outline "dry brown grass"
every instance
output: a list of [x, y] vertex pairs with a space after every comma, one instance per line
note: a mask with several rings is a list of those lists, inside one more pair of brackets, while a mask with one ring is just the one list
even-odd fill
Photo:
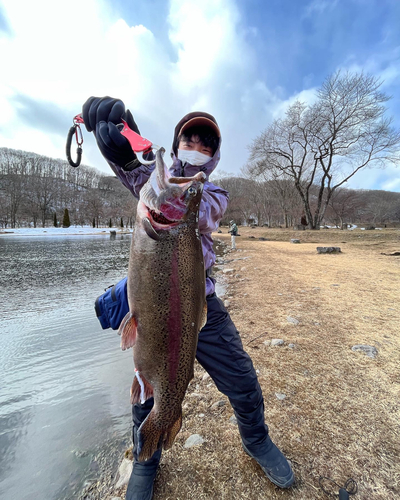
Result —
[[[236, 268], [229, 280], [230, 313], [257, 370], [265, 398], [266, 418], [273, 439], [292, 462], [297, 481], [291, 490], [281, 490], [270, 483], [255, 462], [242, 451], [237, 427], [228, 420], [233, 413], [229, 404], [216, 409], [210, 408], [214, 402], [225, 399], [210, 380], [202, 380], [204, 372], [198, 363], [184, 403], [184, 425], [172, 449], [164, 453], [156, 484], [154, 498], [167, 500], [206, 499], [327, 499], [318, 486], [319, 475], [329, 476], [342, 485], [351, 476], [358, 482], [359, 492], [354, 498], [388, 500], [400, 498], [399, 366], [400, 354], [400, 258], [380, 254], [400, 250], [399, 230], [357, 231], [322, 230], [318, 232], [240, 228], [241, 237], [237, 238], [238, 251], [227, 253], [228, 267]], [[355, 344], [374, 345], [380, 353], [375, 360], [350, 349]], [[186, 439], [193, 433], [201, 434], [206, 443], [188, 450], [183, 448]], [[320, 255], [315, 251], [317, 246], [341, 246], [342, 254]], [[266, 346], [263, 341], [283, 338], [286, 345], [278, 347]], [[214, 236], [229, 244], [230, 237], [225, 233]], [[298, 326], [287, 321], [288, 315], [299, 320]], [[286, 393], [286, 400], [278, 400], [274, 393]], [[290, 244], [290, 238], [301, 238], [302, 244]], [[259, 236], [275, 241], [258, 241]], [[295, 344], [294, 350], [288, 347], [289, 342]]]

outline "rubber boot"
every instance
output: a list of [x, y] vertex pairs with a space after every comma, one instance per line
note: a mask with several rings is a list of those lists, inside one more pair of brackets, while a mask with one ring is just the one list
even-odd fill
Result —
[[161, 456], [161, 449], [157, 450], [151, 458], [144, 462], [139, 462], [137, 452], [138, 438], [137, 434], [140, 426], [152, 409], [154, 402], [152, 397], [143, 404], [136, 404], [132, 405], [133, 430], [133, 468], [126, 494], [126, 500], [151, 500], [153, 496], [154, 481], [156, 476]]
[[287, 459], [279, 449], [273, 442], [269, 436], [268, 437], [264, 445], [252, 448], [251, 450], [242, 443], [243, 448], [246, 453], [257, 461], [268, 478], [272, 482], [276, 485], [282, 488], [289, 488], [294, 482], [295, 478], [291, 467]]

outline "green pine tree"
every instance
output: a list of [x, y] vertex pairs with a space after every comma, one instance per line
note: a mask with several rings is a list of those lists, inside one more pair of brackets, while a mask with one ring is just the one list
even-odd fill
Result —
[[67, 208], [66, 207], [64, 211], [63, 222], [63, 227], [66, 228], [70, 227], [71, 224], [70, 223], [69, 212]]
[[54, 213], [54, 217], [53, 221], [54, 227], [58, 227], [57, 215], [55, 211]]

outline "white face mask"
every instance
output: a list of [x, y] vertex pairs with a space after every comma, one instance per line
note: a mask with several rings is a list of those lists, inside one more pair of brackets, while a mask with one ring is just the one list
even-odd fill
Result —
[[188, 163], [194, 166], [201, 166], [207, 163], [211, 158], [211, 157], [200, 152], [195, 150], [184, 150], [178, 149], [178, 158], [183, 164]]

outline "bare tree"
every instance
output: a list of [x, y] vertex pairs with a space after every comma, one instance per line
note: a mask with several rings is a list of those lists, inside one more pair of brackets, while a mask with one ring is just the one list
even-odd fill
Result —
[[22, 151], [16, 151], [5, 148], [1, 151], [0, 158], [0, 189], [2, 193], [3, 209], [2, 219], [5, 227], [9, 221], [12, 228], [16, 228], [17, 216], [22, 206], [24, 199], [24, 191], [26, 183], [27, 159], [27, 155]]
[[233, 177], [224, 177], [214, 181], [217, 185], [229, 192], [229, 202], [228, 207], [221, 221], [221, 225], [226, 224], [231, 220], [234, 220], [239, 223], [247, 222], [254, 214], [254, 207], [250, 201], [249, 198], [251, 191], [254, 187], [254, 183], [250, 180], [235, 176]]
[[259, 184], [259, 188], [261, 192], [261, 219], [257, 222], [260, 224], [265, 224], [269, 227], [272, 227], [277, 220], [277, 217], [279, 209], [277, 208], [279, 204], [276, 198], [276, 194], [270, 182], [263, 182]]
[[9, 225], [15, 228], [17, 224], [28, 225], [32, 223], [35, 228], [40, 220], [44, 228], [48, 221], [53, 219], [54, 211], [61, 218], [65, 208], [68, 207], [73, 222], [83, 224], [88, 221], [90, 215], [86, 215], [83, 209], [83, 200], [87, 191], [96, 190], [103, 175], [94, 169], [83, 165], [78, 169], [71, 168], [66, 161], [50, 158], [33, 153], [5, 148], [0, 148], [0, 222], [5, 228]]
[[114, 176], [103, 176], [98, 183], [98, 188], [102, 201], [103, 199], [104, 206], [103, 217], [108, 220], [111, 219], [116, 221], [122, 218], [128, 219], [128, 223], [135, 219], [136, 215], [136, 211], [137, 201], [129, 190]]
[[31, 158], [32, 166], [32, 172], [30, 178], [29, 198], [32, 205], [36, 205], [40, 215], [42, 227], [46, 227], [46, 220], [51, 216], [54, 211], [54, 206], [56, 202], [58, 194], [58, 185], [56, 176], [57, 172], [57, 161], [43, 156], [36, 155]]
[[362, 199], [355, 190], [353, 190], [342, 188], [337, 188], [330, 198], [328, 208], [326, 213], [334, 223], [342, 229], [347, 228], [347, 224], [352, 220], [353, 220], [357, 211], [363, 208], [364, 204]]
[[365, 205], [364, 212], [367, 216], [368, 220], [372, 225], [379, 224], [384, 224], [395, 218], [396, 206], [399, 202], [400, 194], [378, 190], [368, 191], [368, 197]]
[[292, 180], [287, 179], [273, 178], [269, 183], [271, 190], [275, 195], [276, 202], [280, 208], [283, 220], [283, 225], [287, 228], [295, 222], [299, 223], [302, 210], [302, 207], [297, 190]]
[[85, 193], [84, 200], [84, 209], [87, 214], [90, 214], [91, 219], [95, 221], [97, 227], [99, 227], [101, 218], [103, 214], [104, 206], [103, 200], [101, 199], [100, 192], [96, 189], [90, 189]]
[[312, 106], [298, 101], [289, 107], [284, 118], [276, 120], [250, 145], [250, 162], [248, 169], [253, 177], [291, 179], [294, 183], [303, 203], [309, 226], [318, 230], [333, 193], [359, 171], [368, 166], [385, 166], [386, 162], [400, 163], [400, 133], [391, 127], [391, 120], [384, 116], [386, 109], [384, 104], [390, 98], [379, 90], [383, 82], [372, 76], [348, 73], [342, 75], [340, 71], [328, 78], [317, 92], [317, 100]]
[[392, 221], [396, 223], [399, 223], [400, 221], [400, 199], [395, 206], [393, 208], [391, 216], [392, 216]]

